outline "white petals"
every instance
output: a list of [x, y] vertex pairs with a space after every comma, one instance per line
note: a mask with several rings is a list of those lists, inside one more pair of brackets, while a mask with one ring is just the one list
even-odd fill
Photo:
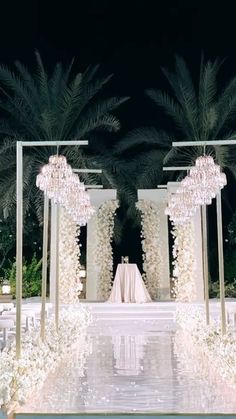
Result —
[[81, 348], [80, 354], [81, 358], [81, 368], [83, 368], [86, 357], [91, 351], [89, 344], [86, 337], [86, 328], [91, 322], [91, 316], [89, 312], [78, 304], [73, 308], [61, 310], [60, 315], [59, 330], [56, 334], [53, 318], [47, 319], [45, 338], [43, 343], [40, 338], [40, 330], [38, 326], [30, 330], [26, 333], [22, 335], [22, 353], [21, 358], [17, 360], [15, 354], [15, 341], [9, 348], [5, 348], [0, 355], [0, 407], [9, 407], [9, 402], [13, 402], [23, 403], [37, 387], [37, 391], [43, 384], [49, 372], [53, 370], [62, 357], [69, 351], [73, 343], [79, 344]]

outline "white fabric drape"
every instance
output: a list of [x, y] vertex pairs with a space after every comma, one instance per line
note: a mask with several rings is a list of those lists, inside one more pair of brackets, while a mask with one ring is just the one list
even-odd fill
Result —
[[151, 302], [151, 299], [143, 281], [140, 273], [136, 264], [118, 264], [118, 265], [113, 285], [110, 297], [108, 302], [115, 303], [144, 303]]

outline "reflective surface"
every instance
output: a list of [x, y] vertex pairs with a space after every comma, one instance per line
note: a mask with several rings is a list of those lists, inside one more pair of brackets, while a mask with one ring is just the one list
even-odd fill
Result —
[[217, 375], [207, 370], [206, 366], [199, 368], [199, 359], [196, 363], [193, 358], [184, 355], [180, 333], [175, 331], [173, 319], [141, 319], [135, 320], [122, 318], [110, 320], [100, 318], [90, 328], [89, 333], [91, 337], [92, 353], [89, 357], [82, 378], [77, 367], [77, 359], [79, 352], [79, 348], [71, 353], [69, 358], [64, 360], [56, 370], [48, 378], [39, 394], [19, 410], [23, 412], [53, 413], [106, 412], [114, 412], [199, 413], [236, 413], [236, 403], [233, 390], [226, 386]]

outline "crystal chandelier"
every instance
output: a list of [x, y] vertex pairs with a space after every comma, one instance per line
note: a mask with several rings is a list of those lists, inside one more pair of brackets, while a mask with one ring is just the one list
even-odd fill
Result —
[[211, 204], [212, 200], [216, 195], [227, 183], [226, 175], [222, 173], [219, 165], [215, 164], [213, 158], [210, 156], [205, 155], [197, 158], [195, 166], [190, 169], [190, 173], [181, 181], [181, 185], [174, 195], [172, 195], [169, 201], [165, 212], [175, 224], [181, 224], [186, 222], [193, 216], [200, 205], [207, 205]]
[[207, 205], [211, 204], [213, 198], [215, 198], [217, 193], [227, 184], [226, 175], [222, 173], [219, 165], [215, 164], [213, 158], [210, 156], [205, 155], [197, 158], [196, 162], [194, 167], [190, 169], [190, 173], [182, 182], [182, 187], [191, 192], [197, 205]]
[[86, 225], [88, 220], [89, 220], [95, 211], [91, 204], [90, 199], [88, 192], [86, 192], [84, 184], [80, 181], [78, 175], [72, 174], [71, 178], [70, 178], [64, 203], [65, 208], [71, 216], [75, 223], [81, 226]]
[[67, 162], [66, 158], [61, 155], [54, 155], [49, 157], [49, 163], [43, 166], [40, 173], [37, 175], [36, 182], [37, 187], [45, 193], [54, 203], [58, 203], [62, 204], [65, 202], [65, 198], [69, 181], [72, 175], [72, 168]]
[[43, 166], [40, 173], [37, 175], [36, 182], [37, 187], [41, 190], [55, 203], [63, 205], [68, 213], [69, 213], [76, 224], [84, 226], [95, 211], [91, 204], [89, 195], [85, 190], [84, 184], [80, 181], [78, 176], [74, 174], [71, 167], [67, 162], [66, 157], [59, 155], [54, 155], [49, 158], [49, 163]]

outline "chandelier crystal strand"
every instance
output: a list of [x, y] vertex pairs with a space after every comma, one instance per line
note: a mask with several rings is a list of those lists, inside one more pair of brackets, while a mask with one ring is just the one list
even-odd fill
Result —
[[67, 188], [70, 178], [72, 175], [72, 170], [71, 166], [67, 162], [66, 157], [59, 155], [54, 155], [49, 157], [49, 163], [43, 166], [40, 173], [37, 175], [36, 182], [37, 187], [41, 190], [55, 203], [63, 204], [64, 202]]

